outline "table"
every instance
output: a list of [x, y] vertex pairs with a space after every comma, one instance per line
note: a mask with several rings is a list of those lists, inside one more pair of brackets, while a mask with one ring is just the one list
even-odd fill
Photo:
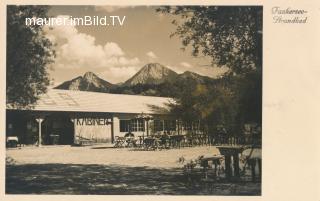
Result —
[[[236, 146], [217, 146], [221, 155], [224, 155], [225, 159], [225, 166], [226, 178], [229, 179], [233, 176], [237, 179], [240, 178], [240, 172], [239, 163], [240, 163], [239, 159], [239, 155], [245, 148], [242, 146], [238, 146], [234, 145]], [[234, 172], [232, 172], [231, 163], [231, 157], [233, 157], [233, 160]]]
[[201, 163], [201, 165], [204, 169], [205, 175], [205, 179], [207, 179], [207, 175], [206, 170], [208, 166], [209, 161], [213, 161], [212, 162], [214, 165], [214, 175], [215, 179], [217, 176], [217, 168], [219, 164], [220, 166], [220, 159], [221, 159], [224, 157], [220, 155], [215, 155], [217, 156], [204, 157], [200, 159]]
[[180, 148], [181, 146], [181, 142], [183, 141], [184, 137], [183, 135], [172, 135], [170, 136], [169, 137], [169, 142], [171, 147], [176, 148]]
[[[18, 137], [16, 136], [8, 136], [6, 140], [6, 143], [8, 147], [17, 147], [18, 141]], [[20, 145], [21, 147], [21, 144]]]

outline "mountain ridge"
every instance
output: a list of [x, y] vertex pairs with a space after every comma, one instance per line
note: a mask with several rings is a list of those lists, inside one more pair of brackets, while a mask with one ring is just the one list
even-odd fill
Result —
[[150, 95], [157, 96], [166, 96], [171, 93], [166, 91], [170, 90], [170, 86], [174, 87], [175, 85], [184, 86], [198, 84], [202, 84], [210, 81], [214, 79], [212, 78], [200, 75], [194, 72], [188, 71], [179, 74], [172, 70], [158, 63], [150, 63], [143, 66], [139, 71], [126, 81], [122, 83], [113, 84], [99, 77], [92, 72], [86, 72], [83, 76], [79, 76], [73, 79], [66, 81], [59, 85], [53, 88], [59, 89], [72, 90], [89, 91], [122, 94]]

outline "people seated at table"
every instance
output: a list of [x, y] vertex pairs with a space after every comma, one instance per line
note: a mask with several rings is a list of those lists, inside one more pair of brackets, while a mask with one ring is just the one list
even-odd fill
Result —
[[135, 147], [136, 145], [136, 141], [135, 137], [133, 133], [129, 131], [129, 132], [124, 135], [126, 144], [126, 147]]
[[130, 136], [130, 138], [134, 137], [134, 134], [130, 131], [124, 135], [124, 137], [129, 138]]

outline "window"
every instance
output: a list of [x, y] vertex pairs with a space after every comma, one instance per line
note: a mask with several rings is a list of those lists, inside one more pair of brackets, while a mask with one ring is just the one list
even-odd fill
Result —
[[191, 131], [192, 129], [191, 123], [189, 122], [183, 122], [183, 126], [184, 130]]
[[128, 120], [120, 120], [120, 132], [129, 132], [130, 130], [130, 122], [132, 121]]
[[154, 120], [154, 129], [156, 132], [159, 131], [164, 131], [162, 130], [169, 131], [176, 131], [176, 121], [174, 120]]
[[164, 126], [166, 131], [176, 131], [176, 121], [174, 120], [165, 120], [164, 122]]
[[156, 132], [159, 131], [163, 131], [163, 121], [161, 120], [154, 120], [154, 129]]
[[141, 119], [135, 119], [131, 121], [131, 131], [135, 132], [140, 131], [144, 131], [144, 121]]
[[129, 131], [135, 132], [144, 131], [144, 121], [140, 119], [135, 119], [133, 120], [120, 120], [120, 132], [131, 132]]
[[182, 125], [184, 130], [190, 131], [192, 130], [199, 131], [204, 129], [203, 124], [199, 121], [196, 121], [192, 122], [183, 122]]

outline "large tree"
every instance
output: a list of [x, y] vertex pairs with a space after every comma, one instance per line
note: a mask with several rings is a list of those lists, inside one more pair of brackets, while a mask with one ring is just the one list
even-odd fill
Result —
[[262, 66], [262, 7], [254, 6], [180, 6], [176, 7], [168, 6], [158, 8], [158, 12], [168, 13], [174, 15], [182, 16], [182, 20], [174, 20], [173, 24], [177, 25], [176, 33], [175, 31], [171, 36], [178, 35], [182, 40], [182, 44], [186, 46], [190, 45], [194, 48], [192, 52], [195, 57], [201, 54], [208, 56], [212, 58], [212, 64], [222, 67], [223, 66], [228, 68], [231, 73], [238, 74], [245, 73], [252, 70], [261, 70]]
[[[197, 90], [185, 96], [176, 95], [180, 107], [185, 106], [195, 108], [202, 117], [209, 125], [218, 124], [224, 124], [232, 128], [236, 123], [239, 128], [243, 123], [252, 122], [261, 124], [262, 108], [262, 7], [242, 6], [167, 6], [161, 7], [156, 11], [173, 15], [180, 16], [181, 20], [174, 20], [173, 22], [177, 27], [172, 36], [179, 36], [184, 47], [188, 46], [192, 46], [192, 53], [194, 56], [203, 55], [210, 57], [213, 65], [220, 67], [225, 67], [229, 70], [213, 87], [209, 87], [201, 93], [197, 93]], [[189, 106], [191, 96], [194, 103]], [[195, 114], [193, 118], [198, 118]], [[182, 111], [180, 114], [185, 115]]]
[[25, 107], [30, 106], [37, 101], [38, 97], [41, 93], [45, 93], [49, 84], [48, 65], [53, 62], [54, 54], [53, 45], [45, 36], [42, 26], [34, 25], [27, 26], [25, 23], [25, 18], [46, 18], [49, 7], [47, 6], [7, 6], [7, 61], [6, 94], [7, 103], [15, 107]]

